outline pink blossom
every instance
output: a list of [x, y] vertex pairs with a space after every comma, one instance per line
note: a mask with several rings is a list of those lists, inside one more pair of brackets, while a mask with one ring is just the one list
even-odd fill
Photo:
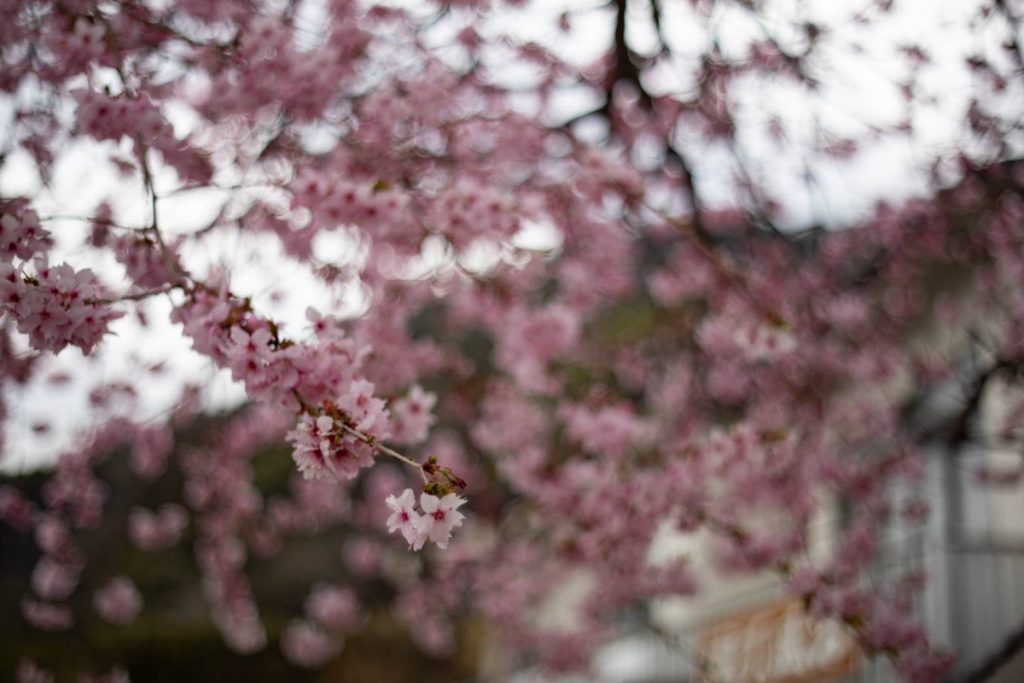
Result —
[[[124, 266], [131, 281], [139, 288], [146, 290], [153, 290], [178, 279], [176, 274], [168, 268], [167, 261], [161, 248], [153, 241], [149, 239], [125, 236], [116, 240], [112, 244], [116, 257]], [[171, 249], [169, 245], [164, 246]]]
[[78, 583], [78, 569], [67, 562], [59, 562], [50, 557], [44, 556], [38, 562], [32, 574], [32, 588], [39, 597], [49, 600], [62, 600], [67, 598], [71, 595]]
[[990, 485], [1004, 487], [1015, 487], [1024, 477], [1024, 469], [1018, 464], [1004, 465], [996, 465], [985, 463], [974, 468], [973, 473], [974, 478], [979, 482]]
[[309, 415], [302, 415], [298, 424], [287, 436], [293, 447], [293, 457], [300, 472], [307, 479], [318, 479], [325, 476], [331, 476], [340, 481], [346, 481], [355, 477], [361, 469], [371, 466], [373, 462], [372, 453], [368, 447], [358, 442], [336, 425], [334, 419], [324, 414], [315, 418]]
[[594, 411], [578, 405], [566, 405], [560, 412], [564, 416], [569, 436], [580, 442], [589, 452], [603, 456], [618, 459], [626, 458], [634, 448], [641, 448], [650, 443], [653, 435], [649, 426], [629, 408], [623, 405], [606, 406]]
[[27, 207], [27, 202], [17, 200], [0, 204], [0, 261], [10, 263], [15, 257], [26, 260], [45, 253], [52, 245], [52, 238], [49, 232], [41, 226], [36, 212]]
[[314, 625], [305, 620], [297, 620], [289, 623], [281, 637], [280, 645], [282, 652], [289, 661], [305, 668], [318, 668], [323, 666], [340, 652], [343, 642], [340, 636], [330, 635], [324, 632]]
[[0, 519], [22, 532], [27, 532], [31, 530], [35, 519], [36, 511], [35, 506], [19, 491], [11, 485], [2, 485], [0, 489]]
[[136, 434], [132, 451], [132, 467], [136, 474], [145, 480], [150, 481], [159, 476], [165, 468], [167, 460], [174, 446], [173, 434], [169, 427], [164, 425], [140, 429]]
[[163, 549], [173, 546], [179, 539], [188, 523], [187, 513], [182, 506], [174, 504], [164, 504], [156, 513], [143, 508], [134, 508], [129, 515], [129, 536], [134, 544], [140, 549], [150, 551]]
[[344, 633], [350, 631], [358, 624], [360, 615], [360, 606], [352, 589], [329, 585], [317, 585], [307, 598], [305, 605], [306, 611], [310, 618], [323, 627], [335, 633]]
[[54, 677], [53, 675], [30, 660], [23, 660], [19, 665], [16, 676], [17, 683], [54, 683]]
[[74, 618], [70, 608], [66, 605], [35, 601], [26, 597], [21, 603], [21, 611], [26, 620], [38, 629], [46, 631], [62, 631], [71, 628], [74, 624]]
[[66, 554], [73, 546], [73, 541], [67, 526], [61, 518], [54, 514], [45, 514], [37, 521], [34, 534], [37, 546], [44, 552], [53, 555], [60, 556]]
[[346, 543], [342, 550], [342, 555], [346, 565], [350, 569], [358, 576], [366, 577], [376, 575], [380, 570], [380, 565], [385, 552], [381, 543], [367, 538], [360, 538]]
[[578, 313], [570, 307], [557, 305], [539, 309], [515, 309], [508, 317], [498, 353], [498, 359], [526, 389], [548, 393], [554, 388], [548, 372], [550, 362], [571, 348], [579, 333], [581, 320]]
[[420, 522], [421, 516], [415, 509], [416, 502], [414, 492], [407, 487], [400, 496], [396, 497], [392, 495], [387, 497], [386, 502], [387, 506], [393, 511], [387, 522], [389, 534], [399, 530], [412, 549], [419, 550], [425, 542], [427, 534], [423, 533]]
[[338, 400], [338, 407], [344, 411], [354, 423], [354, 427], [357, 431], [384, 436], [388, 433], [387, 423], [388, 415], [385, 402], [381, 399], [374, 396], [374, 385], [364, 380], [357, 380], [349, 385]]
[[428, 538], [436, 543], [442, 549], [447, 548], [452, 529], [461, 526], [465, 516], [457, 510], [467, 501], [454, 493], [450, 493], [441, 498], [424, 492], [420, 497], [420, 505], [423, 511], [423, 515], [413, 522], [417, 533], [417, 542], [413, 549], [421, 547], [423, 543], [422, 537]]
[[435, 419], [432, 411], [437, 398], [435, 394], [425, 391], [418, 385], [413, 385], [406, 396], [391, 402], [390, 409], [393, 425], [392, 438], [395, 442], [412, 445], [419, 444], [426, 440], [429, 430]]
[[33, 261], [34, 272], [28, 272], [23, 268], [15, 269], [8, 265], [0, 264], [0, 308], [16, 322], [19, 331], [27, 335], [34, 349], [58, 352], [68, 345], [78, 346], [87, 355], [107, 332], [109, 323], [124, 315], [102, 302], [108, 295], [92, 271], [87, 269], [77, 271], [65, 263], [51, 267], [42, 256]]
[[142, 598], [134, 582], [126, 577], [120, 576], [111, 579], [94, 594], [93, 603], [97, 612], [102, 618], [111, 623], [121, 625], [126, 625], [133, 622], [142, 608]]
[[788, 354], [797, 348], [797, 342], [789, 331], [775, 325], [761, 324], [736, 331], [734, 339], [747, 358], [754, 360], [769, 360]]

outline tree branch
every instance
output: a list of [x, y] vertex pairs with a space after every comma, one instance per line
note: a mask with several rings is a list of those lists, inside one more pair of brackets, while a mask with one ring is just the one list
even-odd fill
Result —
[[1016, 655], [1024, 650], [1024, 623], [1006, 639], [1001, 647], [984, 661], [973, 669], [954, 679], [952, 683], [982, 683], [988, 680], [1004, 666], [1014, 659]]

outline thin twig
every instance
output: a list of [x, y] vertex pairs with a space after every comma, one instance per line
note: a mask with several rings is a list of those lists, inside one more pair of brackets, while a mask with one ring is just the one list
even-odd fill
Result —
[[722, 258], [718, 250], [707, 244], [692, 223], [667, 216], [662, 216], [665, 220], [675, 227], [723, 276], [734, 282], [747, 297], [751, 304], [773, 322], [784, 320], [780, 312], [765, 304], [762, 298], [756, 295], [750, 282], [746, 275], [729, 264]]
[[146, 159], [148, 149], [138, 137], [136, 140], [139, 152], [139, 160], [143, 174], [144, 183], [150, 198], [151, 210], [151, 224], [147, 230], [152, 233], [160, 251], [167, 269], [182, 280], [187, 281], [192, 279], [174, 257], [163, 238], [159, 228], [158, 217], [158, 197], [156, 193], [152, 174]]
[[169, 284], [157, 289], [143, 291], [111, 298], [99, 298], [89, 300], [89, 303], [100, 304], [111, 304], [124, 301], [139, 301], [150, 297], [168, 293], [176, 289], [184, 287], [180, 284]]
[[77, 221], [102, 225], [109, 227], [137, 232], [144, 232], [149, 231], [150, 227], [138, 227], [122, 225], [112, 220], [96, 216], [90, 216], [67, 214], [54, 214], [39, 217], [40, 222], [56, 221], [58, 220]]
[[[375, 438], [359, 431], [342, 421], [339, 421], [344, 431], [370, 447], [375, 451], [382, 453], [420, 470], [424, 483], [428, 482], [427, 476], [421, 464], [410, 458], [382, 444]], [[319, 410], [312, 405], [294, 388], [290, 391], [305, 413], [315, 414]]]
[[357, 430], [342, 422], [342, 426], [343, 430], [375, 450], [419, 469], [422, 471], [422, 465], [414, 460], [380, 443], [373, 437], [365, 434]]

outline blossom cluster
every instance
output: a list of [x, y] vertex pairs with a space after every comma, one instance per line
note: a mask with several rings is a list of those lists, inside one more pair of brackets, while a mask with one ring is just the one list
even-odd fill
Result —
[[433, 541], [441, 550], [447, 548], [453, 529], [461, 526], [465, 516], [457, 510], [467, 501], [455, 493], [449, 493], [440, 497], [425, 492], [420, 494], [419, 505], [422, 512], [416, 510], [416, 499], [412, 489], [406, 489], [398, 496], [388, 496], [385, 503], [393, 511], [387, 522], [389, 533], [400, 532], [413, 550], [420, 550], [428, 540]]
[[37, 254], [45, 253], [52, 245], [52, 238], [48, 230], [43, 228], [35, 211], [29, 209], [24, 201], [12, 201], [0, 205], [0, 262], [11, 263], [16, 258], [28, 260]]
[[320, 584], [313, 589], [305, 602], [305, 618], [292, 621], [286, 628], [281, 640], [281, 650], [289, 660], [302, 667], [313, 668], [321, 666], [340, 652], [344, 644], [344, 635], [355, 629], [361, 622], [360, 606], [351, 590], [328, 584]]
[[100, 616], [109, 622], [120, 625], [127, 625], [134, 621], [144, 605], [136, 584], [128, 577], [120, 576], [111, 579], [94, 594], [94, 605]]
[[373, 453], [371, 448], [345, 432], [334, 417], [323, 415], [316, 417], [309, 415], [302, 415], [295, 429], [288, 433], [288, 438], [293, 448], [293, 457], [300, 472], [308, 479], [314, 479], [329, 475], [341, 481], [351, 480], [359, 473], [360, 469], [373, 465]]
[[134, 545], [142, 550], [151, 551], [164, 549], [172, 546], [179, 540], [188, 522], [187, 512], [182, 506], [169, 503], [161, 506], [158, 510], [154, 512], [144, 508], [134, 508], [129, 515], [129, 536]]
[[110, 322], [124, 316], [121, 312], [115, 311], [105, 304], [106, 290], [91, 269], [76, 270], [66, 263], [51, 267], [43, 258], [34, 262], [34, 272], [28, 274], [9, 265], [0, 264], [0, 303], [4, 312], [17, 322], [18, 331], [27, 335], [33, 347], [40, 350], [59, 351], [69, 345], [77, 346], [86, 354], [90, 353], [106, 333]]
[[146, 96], [130, 96], [127, 92], [117, 96], [86, 89], [73, 92], [77, 102], [76, 121], [79, 131], [97, 140], [118, 141], [125, 137], [135, 142], [137, 155], [144, 158], [146, 150], [151, 148], [160, 151], [166, 163], [177, 171], [182, 179], [189, 182], [207, 182], [210, 178], [211, 170], [207, 161], [200, 153], [177, 140], [172, 127], [160, 110], [156, 103]]
[[88, 355], [107, 332], [109, 323], [124, 315], [108, 306], [109, 293], [91, 269], [77, 270], [67, 263], [51, 266], [46, 255], [52, 245], [52, 240], [48, 231], [40, 226], [37, 214], [21, 200], [0, 204], [0, 312], [16, 322], [18, 331], [28, 336], [30, 344], [37, 350], [58, 352], [68, 345], [77, 346]]

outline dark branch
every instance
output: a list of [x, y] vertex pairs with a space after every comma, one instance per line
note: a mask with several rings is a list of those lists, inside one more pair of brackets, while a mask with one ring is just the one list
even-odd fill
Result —
[[652, 99], [650, 95], [641, 84], [639, 58], [629, 49], [626, 39], [626, 28], [628, 0], [614, 0], [617, 8], [614, 36], [614, 50], [615, 60], [605, 87], [608, 102], [610, 103], [615, 86], [621, 82], [629, 83], [636, 89], [644, 107], [650, 110], [652, 103]]
[[983, 662], [973, 669], [954, 679], [952, 683], [982, 683], [988, 680], [1013, 659], [1019, 653], [1024, 650], [1024, 623], [1018, 629], [1006, 639], [1001, 647]]

